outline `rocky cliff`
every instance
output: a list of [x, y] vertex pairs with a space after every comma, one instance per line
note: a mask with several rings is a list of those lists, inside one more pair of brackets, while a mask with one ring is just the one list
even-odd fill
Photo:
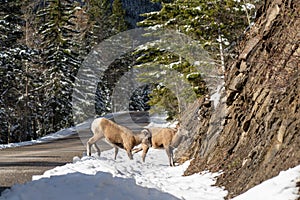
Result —
[[[187, 113], [184, 124], [191, 130], [189, 140], [178, 149], [176, 157], [178, 161], [194, 158], [185, 174], [189, 175], [207, 169], [213, 171], [221, 170], [225, 172], [218, 178], [217, 184], [225, 187], [229, 191], [228, 199], [242, 193], [265, 180], [277, 175], [281, 171], [300, 164], [300, 49], [299, 45], [300, 33], [299, 29], [300, 23], [299, 0], [266, 0], [264, 4], [259, 11], [256, 23], [246, 34], [240, 45], [240, 51], [238, 59], [226, 70], [225, 91], [223, 95], [223, 100], [216, 109], [204, 98], [195, 103]], [[218, 117], [217, 112], [225, 116], [218, 119], [212, 119]], [[217, 124], [220, 129], [213, 128]], [[188, 144], [192, 148], [185, 148]]]

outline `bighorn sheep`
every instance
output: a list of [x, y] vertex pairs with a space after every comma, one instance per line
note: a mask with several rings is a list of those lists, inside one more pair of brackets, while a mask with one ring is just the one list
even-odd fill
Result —
[[90, 138], [87, 143], [87, 155], [91, 157], [91, 147], [93, 144], [96, 149], [99, 157], [100, 155], [100, 150], [96, 143], [99, 140], [105, 138], [107, 142], [115, 148], [115, 152], [114, 159], [116, 159], [118, 152], [118, 147], [126, 150], [129, 158], [133, 159], [132, 153], [132, 149], [137, 145], [141, 143], [145, 146], [150, 144], [151, 133], [147, 131], [142, 131], [136, 135], [132, 131], [127, 128], [122, 126], [115, 123], [110, 120], [103, 118], [97, 118], [92, 122], [91, 126], [91, 130], [93, 133], [93, 137]]
[[[145, 133], [145, 131], [150, 132], [148, 133], [152, 135], [151, 141], [151, 145], [150, 145], [146, 143], [142, 143], [140, 148], [134, 149], [133, 150], [134, 153], [136, 153], [142, 150], [143, 150], [142, 160], [145, 162], [145, 158], [149, 148], [152, 145], [153, 148], [158, 149], [165, 149], [166, 152], [169, 159], [169, 162], [170, 166], [174, 166], [173, 151], [174, 148], [178, 147], [183, 138], [186, 133], [186, 130], [184, 129], [179, 130], [178, 127], [174, 129], [172, 128], [158, 128], [154, 127], [152, 128], [148, 128], [143, 130]], [[179, 133], [180, 131], [184, 131], [184, 133]]]

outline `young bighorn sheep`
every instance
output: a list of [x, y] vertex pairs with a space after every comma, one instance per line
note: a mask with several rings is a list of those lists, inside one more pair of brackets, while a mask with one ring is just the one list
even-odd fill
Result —
[[[143, 150], [142, 160], [145, 162], [145, 158], [149, 148], [152, 145], [153, 148], [158, 149], [165, 149], [166, 152], [169, 159], [169, 162], [170, 166], [174, 166], [173, 151], [174, 148], [178, 147], [178, 146], [184, 137], [187, 131], [183, 129], [181, 130], [178, 129], [179, 127], [175, 128], [149, 128], [142, 130], [144, 131], [148, 131], [152, 136], [151, 141], [151, 145], [145, 144], [147, 143], [142, 143], [140, 148], [134, 149], [133, 150], [134, 153], [136, 153], [142, 150]], [[184, 131], [184, 133], [179, 133], [180, 131]]]
[[114, 159], [116, 159], [118, 152], [118, 148], [122, 148], [126, 150], [129, 158], [133, 159], [132, 153], [132, 149], [137, 145], [141, 144], [141, 142], [145, 146], [150, 144], [151, 133], [145, 131], [141, 131], [141, 133], [135, 134], [127, 128], [122, 126], [115, 123], [110, 120], [103, 118], [97, 118], [92, 122], [91, 126], [91, 130], [93, 133], [93, 137], [90, 138], [87, 143], [87, 155], [91, 157], [91, 147], [93, 144], [96, 149], [99, 157], [100, 155], [100, 150], [96, 143], [99, 140], [105, 138], [107, 142], [115, 148], [115, 152]]

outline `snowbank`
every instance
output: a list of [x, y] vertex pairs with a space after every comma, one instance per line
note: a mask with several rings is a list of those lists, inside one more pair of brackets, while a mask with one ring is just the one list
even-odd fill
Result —
[[0, 144], [0, 149], [10, 148], [23, 146], [27, 146], [37, 144], [44, 143], [52, 141], [63, 138], [67, 137], [71, 135], [76, 134], [76, 129], [75, 127], [71, 127], [71, 128], [64, 129], [55, 133], [51, 134], [48, 135], [39, 139], [35, 140], [22, 142], [18, 143]]
[[146, 159], [146, 163], [141, 163], [141, 154], [136, 154], [133, 160], [129, 160], [125, 151], [121, 150], [118, 155], [117, 160], [113, 160], [114, 150], [110, 150], [102, 153], [100, 158], [90, 157], [74, 158], [74, 162], [45, 172], [44, 175], [32, 177], [34, 181], [21, 185], [15, 185], [9, 190], [3, 191], [1, 199], [28, 200], [37, 199], [41, 199], [45, 200], [50, 199], [86, 199], [84, 200], [104, 199], [184, 199], [221, 200], [226, 196], [227, 192], [223, 189], [218, 187], [212, 186], [215, 182], [215, 177], [220, 174], [205, 172], [186, 177], [181, 176], [189, 164], [189, 161], [180, 166], [172, 167], [168, 167], [168, 158], [164, 151], [158, 150], [150, 149]]
[[[47, 171], [42, 175], [32, 177], [34, 181], [21, 185], [15, 185], [9, 190], [4, 191], [0, 199], [25, 200], [41, 199], [45, 200], [62, 199], [82, 200], [107, 199], [142, 199], [148, 200], [153, 199], [157, 200], [162, 199], [217, 200], [223, 200], [227, 193], [223, 188], [214, 186], [217, 176], [221, 173], [216, 173], [204, 172], [190, 176], [181, 176], [189, 165], [189, 161], [180, 166], [172, 167], [168, 167], [168, 159], [164, 151], [160, 150], [150, 149], [145, 163], [141, 163], [141, 153], [134, 155], [134, 160], [129, 160], [125, 151], [120, 149], [117, 160], [113, 160], [114, 154], [113, 150], [106, 151], [102, 153], [100, 158], [95, 157], [74, 157], [73, 162]], [[297, 195], [296, 180], [300, 180], [300, 165], [296, 167], [280, 173], [278, 176], [266, 181], [234, 199], [235, 200], [295, 200], [299, 196]]]
[[298, 166], [293, 168], [286, 171], [282, 171], [279, 175], [271, 179], [267, 180], [263, 182], [259, 185], [255, 187], [254, 187], [243, 194], [233, 199], [234, 200], [296, 200], [298, 196], [299, 198], [298, 192], [298, 188], [296, 188], [296, 181], [300, 181], [300, 165]]
[[93, 120], [93, 118], [82, 123], [70, 128], [63, 129], [55, 133], [50, 134], [36, 140], [22, 142], [18, 143], [0, 144], [0, 149], [11, 148], [25, 146], [33, 145], [43, 143], [49, 142], [64, 138], [72, 135], [77, 134], [78, 131], [88, 130], [90, 129], [90, 125]]

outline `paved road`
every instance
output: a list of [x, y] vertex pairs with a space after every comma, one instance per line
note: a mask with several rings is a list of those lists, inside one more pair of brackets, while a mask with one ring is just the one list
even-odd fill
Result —
[[[6, 188], [8, 188], [15, 184], [21, 184], [32, 180], [32, 175], [41, 175], [47, 170], [72, 162], [74, 156], [82, 157], [82, 153], [86, 151], [84, 145], [89, 137], [91, 137], [91, 133], [89, 129], [91, 121], [90, 121], [77, 127], [77, 131], [80, 135], [80, 137], [76, 134], [65, 138], [46, 143], [14, 148], [9, 148], [0, 150], [0, 192]], [[134, 131], [140, 131], [140, 128], [148, 124], [148, 115], [142, 112], [131, 113], [133, 120], [134, 118], [135, 123], [128, 122], [128, 113], [115, 114], [114, 117], [117, 118], [119, 123], [126, 126]], [[112, 148], [101, 140], [98, 145], [102, 151]], [[134, 126], [139, 125], [139, 128]], [[107, 117], [111, 119], [113, 117]]]
[[72, 161], [74, 156], [82, 156], [82, 154], [85, 149], [81, 141], [77, 135], [73, 135], [66, 138], [57, 140], [53, 142], [28, 146], [13, 148], [9, 148], [0, 150], [0, 188], [10, 187], [14, 184], [19, 183], [24, 183], [31, 180], [33, 175], [37, 175], [42, 174], [47, 170], [55, 167], [56, 166], [60, 166]]

